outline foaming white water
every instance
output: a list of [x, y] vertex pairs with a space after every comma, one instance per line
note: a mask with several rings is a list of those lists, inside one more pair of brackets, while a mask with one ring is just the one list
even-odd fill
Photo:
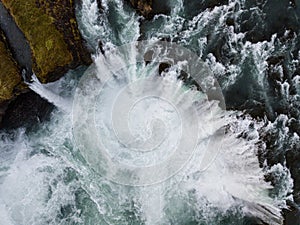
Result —
[[52, 82], [54, 83], [43, 84], [39, 81], [35, 74], [33, 74], [31, 78], [31, 82], [25, 82], [31, 90], [32, 90], [38, 94], [43, 98], [47, 100], [58, 108], [66, 112], [70, 112], [71, 107], [72, 103], [72, 99], [60, 96], [59, 89], [60, 85], [59, 84], [60, 81]]
[[[180, 224], [184, 221], [189, 221], [221, 224], [219, 218], [233, 211], [240, 215], [232, 216], [238, 218], [242, 215], [251, 215], [273, 224], [281, 224], [281, 216], [277, 206], [282, 200], [276, 201], [268, 196], [268, 191], [271, 187], [263, 179], [264, 174], [258, 164], [256, 143], [258, 139], [257, 129], [260, 125], [246, 119], [236, 119], [236, 114], [223, 111], [215, 101], [207, 101], [206, 94], [193, 90], [189, 90], [177, 77], [179, 71], [172, 69], [163, 73], [163, 77], [158, 76], [158, 63], [139, 63], [136, 59], [133, 66], [125, 66], [138, 52], [129, 48], [129, 54], [116, 54], [100, 55], [95, 58], [96, 66], [90, 69], [79, 87], [85, 101], [81, 101], [84, 111], [75, 111], [82, 126], [73, 140], [73, 129], [70, 114], [62, 112], [56, 112], [52, 120], [36, 133], [22, 139], [23, 143], [18, 155], [9, 167], [0, 188], [0, 194], [2, 201], [1, 209], [12, 224], [75, 223], [84, 225], [88, 222], [106, 224], [130, 224], [130, 220], [124, 211], [130, 211], [138, 223], [153, 224], [163, 224], [167, 223]], [[197, 143], [189, 159], [177, 170], [157, 184], [143, 187], [123, 186], [106, 180], [107, 175], [100, 170], [90, 161], [85, 162], [81, 144], [85, 144], [93, 150], [94, 143], [105, 142], [107, 148], [118, 162], [142, 168], [141, 162], [151, 165], [162, 162], [174, 150], [181, 152], [176, 147], [180, 134], [184, 139], [193, 138], [191, 131], [198, 132]], [[111, 103], [118, 103], [115, 107], [124, 106], [117, 110], [117, 116], [123, 118], [122, 111], [135, 95], [141, 96], [149, 90], [154, 91], [156, 98], [163, 97], [176, 104], [162, 103], [155, 98], [148, 101], [142, 98], [141, 103], [130, 105], [130, 127], [133, 136], [140, 135], [142, 141], [152, 135], [154, 143], [161, 138], [166, 141], [158, 156], [142, 152], [134, 152], [131, 156], [130, 146], [120, 145], [119, 141], [114, 138], [116, 130], [110, 129]], [[185, 122], [186, 127], [183, 134], [178, 133], [177, 124], [180, 120]], [[160, 127], [160, 122], [151, 126], [151, 121], [155, 121], [155, 112], [166, 127]], [[249, 134], [248, 141], [236, 137], [246, 130]], [[96, 163], [102, 163], [97, 156], [98, 152], [91, 152]], [[114, 76], [107, 77], [112, 67], [118, 72]], [[178, 116], [175, 112], [183, 108], [189, 109]], [[196, 120], [190, 111], [194, 106], [196, 110]], [[201, 129], [195, 130], [192, 124], [200, 124]], [[131, 174], [125, 171], [124, 176], [131, 180]], [[127, 85], [136, 82], [141, 85], [135, 87]], [[251, 123], [255, 123], [253, 129], [248, 130]], [[140, 148], [139, 142], [130, 144]], [[50, 102], [53, 97], [47, 94], [42, 96], [49, 97]], [[93, 123], [100, 125], [93, 128]], [[167, 133], [167, 138], [160, 133]], [[40, 87], [33, 90], [44, 90]], [[154, 177], [160, 174], [149, 174]], [[123, 68], [117, 70], [116, 65]], [[95, 112], [95, 116], [90, 117]]]
[[[184, 86], [172, 69], [164, 74], [163, 78], [159, 77], [157, 65], [143, 63], [133, 68], [126, 66], [136, 51], [129, 50], [129, 58], [123, 58], [116, 54], [108, 54], [107, 58], [100, 54], [95, 60], [97, 70], [90, 71], [83, 82], [89, 86], [80, 86], [80, 92], [84, 98], [79, 98], [80, 104], [85, 100], [82, 109], [96, 108], [97, 109], [86, 114], [78, 108], [75, 112], [79, 115], [78, 119], [80, 123], [75, 125], [79, 127], [77, 138], [85, 137], [86, 131], [89, 135], [89, 143], [97, 141], [97, 133], [114, 160], [121, 164], [125, 163], [136, 166], [149, 165], [160, 162], [168, 153], [169, 148], [175, 148], [172, 144], [176, 144], [178, 132], [176, 128], [176, 121], [171, 122], [175, 127], [167, 132], [172, 138], [168, 145], [163, 147], [165, 155], [161, 155], [157, 158], [144, 152], [130, 153], [131, 147], [113, 138], [116, 134], [116, 130], [111, 128], [111, 119], [119, 125], [125, 121], [133, 123], [131, 127], [133, 135], [142, 135], [147, 132], [147, 121], [155, 120], [151, 112], [147, 115], [147, 111], [134, 111], [135, 94], [154, 110], [157, 106], [150, 101], [145, 101], [144, 94], [149, 90], [154, 91], [157, 97], [163, 97], [168, 99], [172, 96], [183, 100], [186, 104], [191, 106], [196, 105], [197, 120], [189, 113], [181, 115], [181, 120], [187, 119], [186, 124], [194, 123], [205, 124], [199, 132], [197, 145], [186, 165], [163, 184], [159, 184], [155, 187], [141, 188], [142, 193], [148, 193], [146, 198], [152, 198], [150, 202], [143, 196], [137, 195], [145, 216], [147, 224], [159, 224], [164, 223], [169, 219], [164, 210], [172, 203], [171, 199], [177, 195], [181, 195], [183, 199], [187, 198], [186, 194], [192, 191], [195, 195], [195, 209], [207, 211], [204, 217], [210, 220], [212, 216], [202, 203], [205, 202], [217, 212], [225, 213], [229, 209], [243, 205], [242, 212], [259, 218], [272, 224], [281, 224], [282, 220], [277, 204], [281, 203], [281, 199], [278, 203], [268, 196], [268, 190], [272, 187], [263, 180], [264, 174], [258, 163], [256, 144], [259, 138], [257, 130], [261, 125], [247, 119], [239, 120], [235, 119], [235, 115], [221, 110], [218, 105], [206, 100], [200, 95], [187, 95], [179, 90], [184, 90]], [[102, 163], [110, 169], [110, 161], [101, 162], [93, 159], [100, 158], [95, 151], [91, 159], [87, 159], [90, 165], [105, 176], [117, 182], [123, 183], [122, 178], [108, 176], [109, 171], [104, 172], [105, 168], [98, 168], [94, 166]], [[160, 104], [158, 114], [168, 121], [172, 119], [167, 116], [171, 110]], [[107, 81], [107, 74], [113, 67], [117, 72], [111, 81]], [[247, 131], [249, 136], [247, 141], [236, 137], [239, 133]], [[135, 88], [130, 86], [129, 98], [124, 91], [131, 82], [140, 84]], [[120, 121], [114, 119], [113, 107], [121, 107], [117, 111]], [[122, 116], [132, 112], [133, 121]], [[122, 174], [126, 179], [130, 180], [133, 174]], [[160, 129], [153, 129], [152, 132], [160, 134]], [[167, 90], [175, 83], [176, 89]], [[224, 133], [225, 125], [231, 128]], [[158, 171], [154, 171], [152, 175], [159, 176]], [[97, 87], [101, 87], [101, 93], [97, 92]], [[192, 135], [186, 130], [184, 135]], [[90, 123], [101, 124], [95, 127]], [[172, 219], [178, 222], [181, 217]], [[133, 110], [127, 111], [128, 107], [133, 107]], [[152, 182], [151, 177], [141, 177], [148, 179]], [[252, 131], [248, 129], [254, 124]], [[92, 144], [88, 146], [95, 150]], [[121, 70], [114, 68], [118, 65]], [[152, 78], [144, 82], [145, 78]], [[168, 127], [168, 122], [163, 123]], [[143, 117], [139, 119], [141, 112]], [[134, 154], [138, 155], [138, 161]], [[172, 189], [178, 187], [178, 191]], [[179, 107], [175, 102], [175, 107]], [[95, 112], [97, 116], [92, 116]], [[91, 116], [93, 121], [89, 120]]]
[[[72, 185], [65, 186], [58, 176], [63, 176], [63, 169], [67, 167], [67, 165], [63, 165], [61, 160], [41, 154], [35, 154], [34, 151], [38, 151], [42, 150], [37, 148], [33, 149], [31, 148], [33, 143], [27, 140], [26, 136], [22, 135], [22, 142], [12, 150], [17, 151], [17, 155], [7, 169], [7, 174], [1, 183], [0, 189], [1, 203], [0, 207], [5, 220], [1, 220], [0, 224], [34, 224], [57, 223], [57, 215], [59, 212], [61, 205], [70, 203], [74, 200], [74, 196], [70, 190]], [[43, 148], [48, 148], [45, 144]]]
[[[281, 224], [282, 220], [278, 206], [283, 206], [288, 190], [292, 189], [290, 176], [286, 168], [279, 165], [273, 167], [270, 172], [278, 174], [279, 179], [286, 181], [286, 188], [280, 190], [278, 196], [269, 196], [270, 185], [264, 181], [264, 171], [258, 164], [256, 144], [259, 140], [258, 130], [263, 126], [250, 118], [242, 118], [239, 113], [222, 111], [215, 102], [206, 100], [205, 95], [187, 89], [177, 77], [176, 69], [172, 68], [158, 77], [158, 65], [136, 62], [134, 50], [124, 57], [114, 54], [114, 45], [135, 40], [139, 37], [138, 17], [131, 11], [127, 11], [121, 1], [103, 1], [104, 12], [98, 13], [96, 1], [83, 0], [81, 23], [82, 34], [96, 50], [99, 38], [104, 44], [105, 55], [100, 54], [95, 56], [95, 68], [91, 68], [90, 72], [95, 75], [87, 79], [82, 89], [86, 91], [83, 113], [78, 115], [84, 127], [78, 134], [91, 133], [87, 140], [91, 143], [98, 143], [105, 136], [107, 145], [117, 159], [124, 163], [140, 166], [141, 161], [149, 165], [161, 160], [170, 152], [178, 139], [179, 118], [173, 106], [152, 98], [147, 101], [134, 103], [128, 120], [130, 135], [140, 138], [129, 144], [125, 124], [120, 135], [128, 146], [122, 146], [113, 136], [114, 132], [108, 125], [111, 114], [112, 101], [120, 90], [132, 82], [147, 76], [152, 78], [151, 82], [141, 82], [142, 86], [133, 87], [126, 90], [127, 101], [119, 101], [121, 108], [127, 108], [128, 98], [153, 89], [158, 97], [166, 95], [178, 102], [182, 100], [188, 109], [197, 106], [197, 120], [202, 126], [196, 148], [187, 164], [170, 178], [159, 184], [143, 187], [131, 187], [119, 185], [105, 179], [105, 174], [95, 172], [95, 167], [85, 161], [80, 151], [82, 146], [76, 146], [70, 119], [71, 106], [67, 100], [58, 94], [58, 82], [50, 86], [41, 84], [35, 79], [30, 88], [66, 112], [56, 112], [50, 122], [42, 126], [36, 134], [20, 135], [18, 141], [7, 139], [1, 142], [1, 155], [5, 166], [1, 168], [0, 205], [1, 223], [6, 224], [168, 224], [182, 224], [190, 222], [200, 224], [222, 224], [222, 217], [230, 216], [237, 219], [246, 215], [254, 216], [270, 224]], [[213, 41], [206, 37], [207, 30], [214, 29], [216, 33], [223, 28], [225, 17], [242, 1], [230, 1], [231, 4], [204, 11], [188, 22], [189, 29], [183, 32], [178, 32], [186, 21], [179, 15], [182, 8], [182, 1], [178, 1], [172, 11], [171, 17], [160, 15], [153, 20], [163, 18], [164, 22], [158, 32], [151, 30], [148, 37], [152, 40], [171, 36], [171, 40], [179, 39], [181, 43], [192, 46], [200, 55], [205, 57], [207, 48]], [[223, 82], [225, 88], [235, 82], [242, 72], [239, 68], [250, 59], [254, 59], [259, 84], [264, 88], [264, 72], [266, 68], [266, 59], [273, 50], [273, 42], [243, 43], [244, 33], [235, 34], [233, 27], [225, 27], [231, 54], [240, 56], [237, 64], [221, 64], [212, 53], [207, 57], [206, 61], [218, 79], [228, 75]], [[142, 152], [129, 155], [130, 146], [141, 147], [145, 140], [150, 140], [147, 144], [165, 139], [166, 127], [168, 132], [169, 144], [157, 156], [149, 154], [141, 158]], [[110, 76], [109, 71], [122, 67], [99, 94], [99, 84], [105, 83]], [[108, 12], [112, 15], [120, 15], [116, 21], [119, 26], [116, 32], [111, 30], [114, 21], [108, 21]], [[189, 112], [181, 116], [190, 124], [195, 123]], [[83, 117], [93, 113], [92, 105], [97, 109], [96, 117]], [[293, 81], [299, 93], [299, 79], [296, 75]], [[124, 121], [124, 116], [119, 110], [120, 122]], [[157, 122], [163, 121], [166, 126], [160, 126]], [[98, 125], [94, 130], [92, 124], [96, 121]], [[232, 224], [240, 224], [242, 220], [238, 220]], [[138, 155], [142, 161], [134, 160]], [[132, 179], [125, 172], [125, 178]], [[209, 137], [213, 137], [212, 141], [208, 143]], [[299, 137], [295, 136], [295, 141], [299, 141]], [[124, 157], [123, 152], [129, 153]], [[282, 90], [286, 90], [286, 84]]]
[[[81, 7], [77, 7], [77, 16], [79, 23], [80, 30], [83, 35], [88, 42], [90, 46], [96, 50], [99, 45], [99, 41], [101, 41], [102, 46], [105, 50], [110, 44], [116, 45], [120, 45], [136, 41], [140, 35], [138, 17], [135, 13], [133, 9], [126, 7], [124, 2], [120, 0], [105, 0], [101, 1], [101, 6], [98, 5], [96, 0], [84, 0]], [[114, 27], [117, 27], [117, 30], [114, 30]], [[102, 10], [99, 13], [99, 8]]]
[[2, 133], [0, 135], [1, 139], [0, 146], [1, 149], [0, 154], [0, 166], [1, 164], [0, 171], [0, 184], [2, 183], [2, 179], [7, 175], [7, 170], [14, 160], [21, 149], [24, 148], [24, 141], [23, 143], [24, 132], [23, 130], [19, 130], [21, 131], [16, 135], [14, 135], [14, 140], [12, 141], [8, 134]]

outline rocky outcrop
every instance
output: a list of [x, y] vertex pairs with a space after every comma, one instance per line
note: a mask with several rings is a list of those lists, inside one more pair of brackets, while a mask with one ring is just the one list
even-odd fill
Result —
[[20, 68], [21, 69], [26, 69], [28, 72], [27, 76], [31, 76], [32, 72], [32, 60], [31, 55], [32, 55], [30, 47], [23, 33], [14, 21], [13, 17], [11, 16], [9, 12], [0, 1], [0, 27], [3, 32], [4, 35], [9, 49], [12, 54], [12, 56]]
[[[28, 102], [28, 96], [22, 95], [16, 98], [21, 93], [30, 91], [23, 82], [21, 74], [23, 69], [26, 69], [30, 74], [32, 69], [40, 81], [44, 83], [56, 80], [66, 73], [69, 69], [73, 69], [81, 65], [89, 65], [91, 61], [90, 55], [81, 36], [76, 19], [75, 12], [75, 1], [69, 0], [0, 0], [0, 11], [1, 15], [0, 20], [0, 55], [1, 59], [0, 64], [0, 122], [6, 108], [11, 109], [8, 103], [14, 104], [17, 99], [18, 105], [22, 105], [22, 99]], [[26, 114], [20, 106], [12, 112], [16, 115], [15, 120], [24, 120], [21, 116]], [[12, 121], [8, 115], [5, 120], [19, 125], [18, 121]], [[30, 101], [31, 107], [36, 106]]]
[[132, 7], [136, 9], [136, 11], [147, 19], [152, 19], [154, 15], [161, 14], [166, 14], [166, 15], [170, 13], [171, 9], [170, 5], [168, 1], [148, 0], [125, 0], [125, 1], [130, 3]]
[[46, 100], [40, 97], [39, 95], [32, 91], [30, 91], [18, 96], [7, 106], [6, 112], [3, 116], [1, 126], [7, 130], [14, 129], [21, 127], [24, 127], [29, 130], [35, 128], [39, 123], [44, 121], [50, 118], [51, 113], [54, 108], [54, 106]]
[[81, 64], [90, 64], [90, 56], [86, 50], [79, 32], [75, 16], [75, 7], [73, 1], [69, 0], [57, 0], [53, 1], [47, 0], [1, 0], [3, 4], [9, 11], [17, 25], [24, 34], [30, 46], [32, 53], [33, 69], [39, 79], [43, 82], [53, 81], [65, 73], [68, 69], [76, 67]]
[[12, 56], [11, 52], [8, 50], [4, 35], [0, 30], [0, 86], [0, 118], [2, 117], [9, 101], [17, 95], [24, 87], [22, 88], [21, 80], [21, 76], [19, 74], [19, 69], [17, 65]]
[[151, 16], [153, 8], [152, 10], [152, 7], [153, 1], [151, 0], [126, 0], [129, 1], [134, 8], [142, 15], [147, 18]]

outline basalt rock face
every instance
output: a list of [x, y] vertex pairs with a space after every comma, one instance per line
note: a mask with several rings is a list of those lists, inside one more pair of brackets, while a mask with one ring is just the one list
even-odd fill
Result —
[[75, 16], [75, 7], [73, 1], [69, 0], [57, 0], [53, 1], [47, 0], [2, 0], [2, 2], [9, 11], [17, 25], [24, 34], [29, 43], [32, 53], [33, 69], [39, 79], [43, 82], [47, 82], [55, 80], [64, 74], [68, 69], [77, 67], [81, 64], [87, 64], [91, 63], [89, 55], [84, 46], [77, 24]]

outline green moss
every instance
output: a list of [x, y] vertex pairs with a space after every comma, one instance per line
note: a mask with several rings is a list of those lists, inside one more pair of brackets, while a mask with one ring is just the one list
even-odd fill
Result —
[[15, 21], [24, 34], [29, 43], [32, 50], [34, 64], [33, 68], [39, 78], [43, 81], [47, 81], [47, 75], [55, 70], [59, 67], [63, 67], [71, 63], [73, 59], [72, 55], [68, 48], [67, 44], [65, 43], [63, 34], [57, 30], [54, 24], [55, 18], [48, 15], [41, 9], [37, 7], [35, 0], [2, 0], [2, 2], [9, 10]]
[[54, 40], [50, 39], [46, 41], [46, 47], [49, 52], [53, 47], [53, 41]]
[[16, 86], [20, 84], [21, 82], [21, 77], [19, 73], [19, 70], [16, 64], [12, 58], [6, 47], [6, 45], [0, 39], [0, 88], [0, 103], [4, 102], [13, 98], [15, 94], [14, 90]]

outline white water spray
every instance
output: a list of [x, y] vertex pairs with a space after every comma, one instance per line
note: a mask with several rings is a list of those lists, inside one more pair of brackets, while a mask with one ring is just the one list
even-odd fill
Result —
[[[257, 131], [262, 125], [249, 118], [239, 119], [240, 113], [224, 111], [216, 101], [208, 100], [205, 84], [196, 78], [203, 92], [192, 91], [177, 77], [183, 69], [178, 61], [159, 76], [159, 62], [173, 61], [159, 54], [152, 58], [156, 63], [146, 63], [133, 46], [118, 51], [114, 44], [135, 41], [139, 37], [138, 16], [126, 11], [123, 5], [119, 5], [117, 12], [125, 14], [118, 19], [126, 18], [122, 32], [114, 33], [108, 28], [112, 26], [107, 18], [109, 6], [104, 4], [102, 23], [98, 23], [98, 17], [96, 1], [85, 0], [81, 18], [87, 30], [82, 29], [91, 45], [96, 48], [98, 38], [104, 42], [105, 55], [100, 54], [95, 56], [95, 66], [88, 70], [74, 95], [76, 103], [73, 109], [73, 119], [68, 115], [72, 110], [72, 101], [60, 96], [56, 90], [58, 83], [49, 86], [41, 84], [35, 78], [29, 87], [64, 111], [55, 113], [50, 122], [42, 126], [38, 132], [27, 137], [23, 135], [21, 144], [16, 146], [14, 140], [2, 142], [3, 148], [13, 149], [7, 164], [3, 170], [0, 189], [0, 212], [4, 217], [5, 224], [161, 224], [182, 224], [189, 221], [201, 224], [221, 224], [218, 215], [224, 216], [234, 212], [232, 217], [254, 216], [270, 224], [282, 224], [279, 206], [284, 205], [285, 195], [278, 199], [270, 198], [268, 190], [273, 188], [264, 181], [264, 173], [258, 164], [256, 143], [260, 140]], [[221, 28], [225, 18], [223, 12], [228, 13], [238, 1], [233, 1], [227, 6], [217, 7], [211, 11], [207, 10], [188, 23], [191, 29], [183, 33], [182, 43], [194, 44], [193, 37], [205, 36], [205, 29], [210, 29], [210, 20], [220, 17], [218, 25]], [[174, 39], [178, 36], [178, 31], [185, 19], [161, 16], [166, 20], [157, 36], [150, 32], [149, 39], [153, 42], [171, 32]], [[230, 72], [230, 79], [223, 83], [233, 83], [240, 74], [239, 65], [223, 65], [216, 63], [212, 54], [209, 66], [221, 76]], [[262, 57], [256, 56], [259, 69], [265, 70], [264, 62], [269, 52], [255, 47], [271, 46], [267, 43], [261, 43], [254, 45], [248, 43], [248, 52], [243, 53], [264, 51]], [[240, 52], [243, 34], [236, 35], [233, 30], [228, 30], [232, 54]], [[208, 38], [203, 38], [195, 45], [200, 48], [201, 55], [205, 55]], [[177, 161], [168, 161], [168, 157], [176, 152], [181, 156], [191, 156]], [[148, 168], [161, 162], [165, 163], [161, 170]], [[190, 143], [196, 142], [195, 147], [191, 149], [177, 143]], [[172, 17], [178, 14], [183, 6], [179, 3], [180, 8], [174, 8]], [[247, 141], [238, 137], [245, 133], [249, 136]], [[120, 185], [116, 183], [136, 185], [133, 187]], [[71, 118], [76, 126], [72, 127]], [[102, 156], [106, 156], [108, 160], [103, 160]], [[299, 83], [296, 76], [295, 85]], [[202, 29], [202, 21], [206, 28]], [[281, 171], [285, 169], [273, 168]]]

